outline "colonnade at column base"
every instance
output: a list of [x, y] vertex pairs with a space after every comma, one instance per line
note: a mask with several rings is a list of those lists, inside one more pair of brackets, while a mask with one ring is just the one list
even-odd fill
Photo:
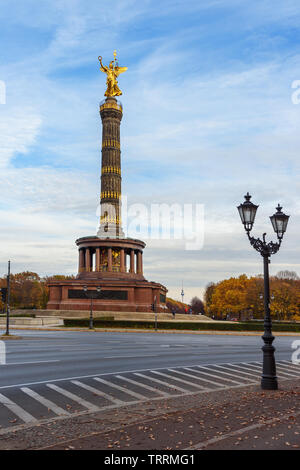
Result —
[[[161, 284], [148, 281], [143, 277], [143, 264], [142, 260], [145, 243], [140, 240], [128, 238], [100, 238], [95, 236], [81, 238], [76, 241], [79, 251], [79, 268], [77, 278], [72, 280], [49, 281], [49, 300], [46, 309], [53, 310], [90, 310], [91, 301], [86, 291], [95, 291], [92, 295], [98, 298], [93, 298], [93, 311], [146, 312], [150, 312], [155, 302], [157, 312], [164, 312], [166, 308], [166, 297], [167, 289]], [[101, 288], [100, 295], [97, 294], [97, 288]]]
[[143, 279], [143, 250], [145, 246], [144, 242], [140, 240], [128, 238], [118, 238], [92, 236], [79, 238], [76, 242], [79, 250], [79, 257], [78, 278], [82, 279], [87, 278], [96, 277], [100, 279], [114, 277], [119, 278], [130, 277], [139, 279]]

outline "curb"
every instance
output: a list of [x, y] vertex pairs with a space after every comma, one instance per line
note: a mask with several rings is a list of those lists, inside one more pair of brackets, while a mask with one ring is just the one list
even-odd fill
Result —
[[[250, 332], [232, 331], [207, 330], [203, 331], [185, 330], [158, 330], [156, 331], [152, 329], [142, 329], [100, 328], [96, 328], [92, 330], [81, 328], [74, 328], [70, 327], [60, 328], [42, 328], [36, 327], [36, 328], [27, 326], [29, 327], [11, 327], [11, 329], [18, 330], [41, 331], [70, 331], [90, 333], [105, 332], [137, 333], [149, 333], [176, 334], [215, 335], [222, 335], [245, 336], [262, 336], [264, 331], [254, 331]], [[294, 332], [273, 332], [274, 336], [300, 336], [300, 333]]]

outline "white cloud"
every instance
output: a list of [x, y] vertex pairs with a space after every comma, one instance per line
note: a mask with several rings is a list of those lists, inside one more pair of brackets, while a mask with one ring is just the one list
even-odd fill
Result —
[[5, 168], [10, 162], [12, 158], [16, 153], [27, 154], [35, 143], [41, 126], [41, 118], [30, 109], [15, 108], [15, 106], [6, 113], [5, 104], [0, 110], [0, 168]]
[[[180, 290], [182, 278], [192, 296], [208, 282], [244, 272], [255, 274], [260, 270], [260, 259], [248, 243], [235, 210], [246, 191], [252, 192], [254, 201], [260, 204], [255, 230], [259, 236], [265, 229], [272, 238], [268, 217], [280, 200], [291, 218], [282, 250], [272, 261], [272, 266], [298, 267], [299, 250], [297, 239], [300, 226], [299, 179], [300, 108], [291, 104], [291, 82], [299, 78], [300, 57], [295, 49], [280, 50], [284, 39], [279, 28], [275, 37], [268, 29], [270, 25], [297, 25], [299, 21], [299, 5], [291, 0], [285, 2], [255, 1], [250, 4], [236, 0], [202, 2], [190, 1], [181, 5], [172, 1], [161, 2], [160, 8], [153, 8], [153, 2], [116, 1], [112, 15], [110, 2], [90, 2], [88, 9], [83, 1], [26, 2], [26, 6], [3, 0], [2, 19], [6, 8], [18, 7], [9, 21], [15, 30], [24, 25], [33, 34], [48, 32], [48, 43], [32, 56], [21, 56], [1, 66], [0, 76], [7, 84], [8, 103], [0, 108], [0, 176], [3, 228], [1, 261], [15, 253], [14, 266], [23, 269], [34, 267], [41, 273], [76, 271], [77, 259], [74, 239], [96, 229], [96, 207], [100, 190], [99, 181], [101, 126], [97, 103], [103, 97], [105, 78], [98, 70], [97, 58], [100, 53], [107, 61], [115, 48], [119, 51], [120, 62], [130, 68], [119, 80], [123, 92], [124, 116], [122, 124], [122, 141], [123, 187], [130, 199], [142, 202], [197, 202], [205, 204], [206, 234], [204, 249], [196, 254], [186, 252], [182, 245], [149, 242], [145, 252], [145, 271], [154, 279]], [[175, 15], [196, 17], [200, 10], [199, 25], [176, 20]], [[241, 35], [245, 39], [238, 56], [231, 55]], [[235, 37], [227, 38], [234, 23]], [[174, 21], [174, 29], [166, 29], [168, 21]], [[210, 22], [206, 24], [204, 15], [208, 10]], [[225, 58], [215, 63], [223, 52]]]

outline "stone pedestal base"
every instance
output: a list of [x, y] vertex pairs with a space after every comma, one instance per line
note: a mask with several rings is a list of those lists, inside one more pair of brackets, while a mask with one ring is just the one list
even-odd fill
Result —
[[100, 311], [137, 312], [151, 312], [151, 306], [154, 302], [156, 297], [157, 312], [166, 312], [166, 295], [167, 289], [160, 284], [153, 282], [149, 282], [145, 280], [112, 278], [113, 277], [101, 278], [87, 278], [81, 279], [58, 281], [49, 281], [49, 287], [50, 295], [47, 309], [54, 310], [90, 310], [90, 300], [85, 297], [83, 287], [87, 286], [88, 290], [96, 290], [99, 285], [101, 289], [100, 299], [93, 299], [93, 311]]
[[101, 290], [100, 298], [93, 298], [93, 311], [145, 312], [150, 312], [152, 303], [156, 303], [157, 312], [164, 312], [166, 308], [166, 297], [167, 289], [161, 284], [147, 281], [143, 275], [143, 250], [145, 243], [140, 240], [125, 238], [102, 238], [91, 236], [75, 240], [79, 250], [79, 271], [76, 279], [72, 280], [51, 281], [48, 283], [50, 295], [47, 306], [48, 310], [90, 310], [91, 301], [83, 290], [85, 286], [90, 290], [96, 291], [99, 286]]

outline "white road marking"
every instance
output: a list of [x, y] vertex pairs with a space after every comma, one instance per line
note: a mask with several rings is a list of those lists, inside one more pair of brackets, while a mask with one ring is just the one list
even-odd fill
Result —
[[93, 412], [99, 411], [100, 409], [99, 407], [91, 403], [72, 393], [62, 388], [50, 383], [50, 385], [48, 382], [47, 387], [48, 387], [67, 397]]
[[[250, 371], [251, 375], [258, 376], [262, 375], [261, 374], [260, 371], [257, 370], [257, 371], [243, 365], [241, 365], [229, 364], [232, 366], [236, 368], [236, 367], [240, 368], [245, 369], [248, 371]], [[245, 371], [244, 373], [246, 373]]]
[[18, 405], [6, 397], [4, 395], [0, 394], [0, 403], [4, 405], [6, 407], [11, 411], [23, 421], [27, 423], [37, 422], [38, 420]]
[[[210, 376], [218, 379], [222, 381], [223, 380], [231, 382], [240, 385], [241, 385], [245, 384], [231, 379], [229, 379], [226, 377], [220, 376], [200, 370], [201, 371], [196, 371], [202, 374]], [[212, 370], [207, 367], [203, 366], [195, 366], [201, 369], [203, 369], [211, 371]], [[217, 372], [219, 371], [214, 371]], [[224, 375], [224, 372], [223, 373]]]
[[[229, 385], [225, 385], [218, 382], [215, 382], [205, 378], [201, 377], [197, 377], [198, 379], [212, 384], [222, 388], [227, 388], [231, 387]], [[201, 372], [198, 371], [191, 368], [185, 367], [184, 370], [186, 370], [200, 374]], [[195, 377], [197, 376], [192, 376]]]
[[279, 367], [289, 372], [296, 374], [300, 373], [300, 368], [298, 371], [293, 369], [286, 364], [281, 364], [278, 360], [276, 363], [276, 367]]
[[295, 378], [299, 377], [299, 375], [295, 373], [289, 373], [292, 371], [286, 372], [286, 367], [283, 365], [279, 365], [281, 364], [276, 363], [276, 368], [278, 375], [282, 375], [282, 374]]
[[279, 362], [283, 363], [281, 362], [283, 362], [287, 364], [289, 368], [294, 369], [292, 370], [298, 369], [296, 370], [300, 372], [300, 365], [295, 364], [289, 361], [283, 360]]
[[159, 356], [158, 354], [152, 355], [148, 354], [150, 355], [127, 355], [117, 356], [113, 356], [103, 357], [103, 359], [107, 359], [124, 358], [138, 358], [151, 357], [155, 357]]
[[99, 396], [101, 396], [106, 399], [117, 404], [122, 404], [126, 403], [122, 400], [120, 400], [109, 395], [91, 386], [85, 384], [79, 381], [73, 380], [75, 381], [70, 381], [73, 383], [78, 386], [83, 388]]
[[[250, 379], [247, 377], [243, 377], [238, 371], [234, 370], [233, 370], [229, 367], [217, 365], [214, 366], [223, 370], [221, 372], [224, 374], [246, 380], [249, 383], [257, 383], [257, 380]], [[232, 371], [229, 373], [224, 371], [223, 369]], [[247, 374], [246, 372], [242, 372], [243, 374]], [[248, 375], [250, 375], [249, 373]]]
[[[153, 371], [153, 373], [163, 376], [167, 378], [170, 378], [174, 380], [185, 384], [190, 385], [196, 388], [204, 390], [210, 390], [208, 389], [202, 385], [189, 381], [180, 378], [169, 374], [163, 373], [157, 371]], [[170, 368], [169, 367], [168, 371], [177, 373], [177, 372]]]
[[120, 376], [122, 375], [117, 375], [116, 377], [122, 380], [126, 381], [130, 383], [154, 392], [161, 395], [166, 397], [170, 397], [171, 395], [166, 392], [161, 391], [153, 387], [147, 385], [143, 383], [135, 381], [126, 377]]
[[286, 363], [281, 363], [284, 361], [277, 361], [277, 365], [278, 364], [287, 368], [288, 369], [294, 370], [300, 373], [300, 365], [294, 364], [291, 362], [287, 361]]
[[[276, 363], [276, 368], [279, 374], [280, 375], [284, 374], [285, 375], [293, 377], [297, 377], [297, 375], [294, 375], [290, 374], [287, 372], [280, 370], [282, 368], [287, 368], [283, 365], [278, 364], [280, 363]], [[258, 366], [250, 364], [251, 368], [252, 367], [258, 368], [262, 373], [262, 365]], [[285, 378], [284, 376], [283, 378]]]
[[247, 366], [251, 368], [252, 371], [253, 369], [258, 372], [261, 372], [262, 370], [262, 363], [258, 363], [258, 365], [257, 365], [250, 363], [244, 363], [248, 365]]
[[[51, 382], [72, 381], [70, 380], [80, 379], [93, 378], [97, 375], [98, 376], [105, 376], [109, 375], [112, 376], [116, 374], [120, 374], [140, 372], [146, 372], [150, 369], [132, 369], [130, 370], [125, 370], [117, 371], [113, 373], [105, 373], [76, 376], [67, 377], [52, 379]], [[29, 386], [42, 384], [46, 384], [50, 381], [48, 380], [44, 380], [40, 381], [32, 382], [19, 383], [10, 385], [6, 385], [0, 386], [0, 390], [25, 386]], [[294, 367], [300, 370], [300, 366], [294, 365], [289, 361], [282, 360], [281, 362], [286, 362], [291, 366], [289, 367]], [[167, 367], [159, 367], [152, 370], [165, 370]], [[189, 367], [205, 367], [198, 364], [196, 365], [194, 364]], [[212, 366], [215, 364], [206, 364], [206, 368], [210, 370], [207, 366]], [[199, 373], [199, 371], [193, 370], [193, 372]], [[259, 367], [254, 365], [252, 366], [259, 369]], [[251, 365], [250, 363], [242, 363], [244, 364]], [[182, 365], [175, 367], [183, 367]], [[214, 376], [219, 379], [221, 377]], [[261, 363], [257, 362], [259, 363], [261, 367]], [[226, 364], [225, 362], [221, 364]], [[204, 375], [208, 375], [207, 373]], [[190, 368], [185, 368], [188, 369]], [[242, 385], [244, 384], [239, 384]]]
[[[135, 375], [142, 377], [160, 384], [172, 389], [173, 389], [176, 391], [180, 391], [185, 394], [190, 394], [191, 392], [178, 386], [173, 385], [164, 381], [159, 380], [159, 379], [144, 375], [144, 374], [139, 373], [135, 373]], [[153, 372], [155, 371], [150, 371]]]
[[130, 395], [136, 398], [141, 400], [145, 400], [146, 397], [140, 394], [127, 389], [116, 384], [97, 377], [95, 377], [94, 380], [95, 380], [109, 386], [109, 387], [114, 388], [125, 393]]
[[36, 400], [58, 415], [70, 415], [70, 413], [62, 408], [58, 406], [54, 403], [46, 398], [40, 395], [34, 391], [28, 388], [24, 387], [21, 388], [22, 391]]
[[47, 363], [62, 362], [59, 360], [44, 360], [40, 361], [36, 361], [20, 362], [9, 362], [5, 364], [6, 366], [15, 365], [35, 364], [43, 363]]
[[[201, 378], [193, 374], [191, 374], [177, 370], [173, 369], [167, 369], [170, 370], [173, 372], [175, 372], [178, 374], [184, 375], [184, 376], [209, 383], [211, 383], [223, 388], [223, 386], [214, 382], [210, 381], [211, 380]], [[202, 388], [205, 390], [211, 391], [215, 390], [215, 389], [204, 387]], [[189, 370], [191, 369], [185, 368], [183, 369], [185, 370]]]

